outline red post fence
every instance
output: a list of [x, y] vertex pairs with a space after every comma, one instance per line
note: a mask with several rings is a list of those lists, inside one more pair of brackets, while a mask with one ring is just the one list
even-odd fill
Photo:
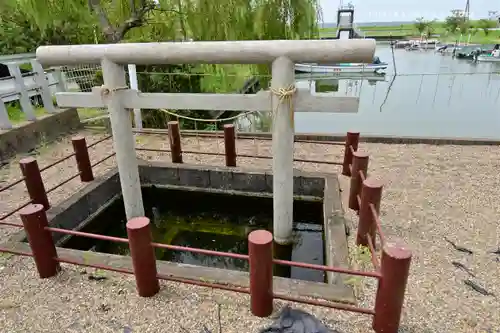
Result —
[[28, 157], [20, 160], [20, 166], [25, 182], [29, 196], [33, 203], [43, 205], [44, 209], [49, 209], [50, 207], [46, 192], [38, 165], [37, 161], [32, 157]]
[[353, 158], [353, 152], [358, 150], [359, 139], [360, 133], [358, 132], [348, 132], [346, 138], [344, 156], [343, 164], [342, 169], [342, 175], [349, 176], [351, 176], [351, 166]]
[[368, 237], [370, 237], [373, 245], [375, 245], [375, 241], [377, 229], [377, 224], [376, 217], [372, 209], [374, 209], [378, 217], [380, 210], [380, 206], [383, 184], [382, 180], [372, 177], [370, 177], [363, 182], [363, 186], [361, 192], [361, 200], [359, 212], [358, 232], [357, 235], [356, 244], [366, 246], [368, 245]]
[[346, 140], [346, 146], [342, 174], [351, 177], [348, 203], [348, 207], [358, 212], [359, 216], [356, 244], [369, 247], [372, 252], [374, 266], [378, 269], [375, 250], [377, 233], [379, 235], [382, 248], [381, 264], [379, 269], [380, 275], [375, 304], [374, 316], [372, 326], [376, 333], [398, 333], [405, 292], [412, 255], [409, 249], [399, 242], [387, 242], [381, 229], [380, 210], [383, 183], [380, 179], [373, 177], [368, 177], [368, 167], [369, 155], [358, 151], [359, 133], [348, 133]]
[[273, 236], [269, 231], [263, 230], [257, 230], [250, 233], [248, 237], [249, 262], [250, 268], [250, 287], [251, 309], [252, 313], [259, 317], [266, 317], [272, 314], [273, 308]]
[[[379, 216], [383, 182], [376, 178], [367, 176], [369, 155], [358, 151], [359, 133], [347, 133], [342, 173], [351, 176], [349, 199], [349, 207], [359, 212], [359, 218], [356, 244], [369, 247], [372, 252], [372, 261], [376, 272], [360, 272], [337, 267], [320, 266], [273, 259], [273, 236], [269, 231], [261, 230], [251, 232], [248, 237], [249, 256], [152, 243], [149, 218], [139, 217], [129, 220], [126, 227], [128, 238], [111, 237], [48, 227], [46, 211], [50, 206], [37, 162], [32, 156], [21, 160], [20, 165], [32, 204], [25, 204], [23, 209], [19, 208], [22, 221], [40, 278], [55, 276], [60, 269], [59, 262], [78, 263], [67, 259], [58, 258], [51, 232], [55, 232], [128, 243], [132, 259], [133, 271], [103, 266], [99, 268], [135, 274], [138, 295], [145, 297], [153, 296], [160, 290], [159, 278], [166, 279], [166, 277], [158, 275], [154, 247], [231, 257], [250, 261], [250, 288], [244, 289], [177, 278], [173, 280], [250, 294], [250, 306], [253, 314], [260, 317], [267, 317], [273, 312], [273, 299], [277, 298], [373, 315], [373, 329], [378, 333], [397, 333], [399, 325], [412, 254], [410, 250], [400, 243], [386, 242], [382, 231]], [[273, 264], [280, 264], [371, 277], [379, 280], [374, 310], [336, 304], [332, 305], [318, 300], [301, 300], [273, 293]], [[75, 137], [72, 141], [81, 181], [90, 181], [94, 178], [84, 137]], [[178, 122], [168, 122], [168, 128], [173, 163], [182, 163], [182, 152]], [[235, 132], [233, 125], [225, 125], [224, 131], [226, 166], [236, 166]], [[377, 233], [382, 247], [382, 256], [379, 266], [375, 251]], [[57, 164], [73, 155], [71, 155], [51, 165]], [[27, 254], [3, 249], [11, 253]], [[0, 224], [13, 225], [9, 223], [0, 222]]]
[[236, 152], [235, 133], [235, 129], [233, 124], [227, 124], [225, 125], [224, 126], [224, 136], [225, 150], [225, 154], [226, 166], [231, 167], [235, 167], [236, 165], [236, 160], [237, 156]]
[[42, 278], [47, 278], [56, 275], [60, 268], [59, 262], [56, 261], [57, 255], [56, 249], [52, 237], [51, 232], [46, 230], [48, 226], [47, 217], [45, 213], [44, 206], [40, 204], [31, 204], [21, 210], [20, 213], [21, 218], [32, 252], [39, 275]]
[[383, 248], [381, 263], [381, 273], [382, 277], [379, 281], [375, 302], [375, 313], [372, 326], [376, 333], [397, 333], [399, 327], [404, 298], [412, 254], [410, 250], [403, 245], [396, 243], [386, 243]]
[[181, 143], [181, 139], [180, 135], [179, 124], [177, 121], [171, 121], [169, 122], [168, 123], [168, 133], [170, 145], [171, 153], [171, 157], [172, 163], [183, 163]]
[[152, 243], [152, 239], [149, 219], [145, 217], [138, 217], [132, 219], [127, 222], [126, 226], [129, 242], [130, 251], [132, 259], [137, 289], [140, 296], [145, 297], [149, 297], [155, 295], [160, 289], [156, 266], [155, 251], [151, 244]]
[[75, 154], [78, 169], [80, 173], [80, 178], [82, 182], [89, 182], [94, 180], [93, 172], [92, 169], [85, 138], [82, 136], [77, 136], [72, 138], [72, 143]]
[[366, 153], [355, 151], [353, 155], [352, 164], [352, 170], [350, 186], [349, 198], [348, 207], [354, 210], [359, 210], [359, 203], [358, 196], [361, 191], [362, 184], [367, 175], [368, 165], [369, 159], [369, 155]]
[[[87, 149], [113, 137], [110, 135], [96, 141], [87, 147], [85, 137], [77, 136], [72, 138], [72, 144], [74, 149], [74, 153], [65, 156], [40, 169], [35, 158], [29, 157], [21, 159], [19, 163], [23, 177], [1, 188], [0, 192], [7, 190], [24, 181], [30, 198], [30, 200], [17, 208], [0, 216], [0, 225], [8, 225], [18, 227], [22, 227], [22, 225], [5, 222], [1, 222], [28, 205], [29, 203], [40, 204], [46, 209], [50, 209], [50, 203], [46, 195], [79, 176], [82, 182], [91, 182], [94, 178], [92, 168], [115, 155], [116, 154], [112, 153], [91, 165]], [[41, 173], [73, 157], [75, 156], [79, 172], [47, 190], [44, 185]]]

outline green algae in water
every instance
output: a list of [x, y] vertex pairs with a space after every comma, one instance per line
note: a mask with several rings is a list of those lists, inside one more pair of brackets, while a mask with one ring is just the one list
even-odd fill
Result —
[[[247, 235], [255, 229], [264, 229], [272, 231], [273, 203], [271, 198], [209, 193], [201, 192], [153, 188], [142, 188], [146, 214], [151, 220], [152, 237], [154, 242], [219, 251], [243, 254], [248, 254]], [[294, 203], [294, 241], [292, 247], [281, 247], [275, 244], [274, 255], [282, 259], [317, 264], [324, 264], [324, 245], [322, 219], [322, 202], [296, 201]], [[156, 248], [155, 253], [157, 259], [194, 265], [248, 271], [248, 262], [236, 259], [211, 256], [187, 252], [173, 251]], [[120, 237], [127, 237], [123, 202], [120, 198], [114, 202], [81, 231]], [[128, 244], [97, 240], [81, 237], [72, 237], [64, 246], [70, 248], [125, 255], [129, 254]], [[275, 266], [275, 275], [313, 281], [323, 282], [325, 277], [323, 272], [300, 268]]]

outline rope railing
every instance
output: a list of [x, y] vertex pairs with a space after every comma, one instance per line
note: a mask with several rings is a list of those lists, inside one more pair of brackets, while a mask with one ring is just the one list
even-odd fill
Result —
[[0, 193], [7, 190], [24, 181], [25, 180], [24, 177], [22, 178], [17, 180], [1, 188], [0, 189]]
[[75, 154], [74, 152], [70, 154], [65, 156], [42, 168], [40, 168], [40, 172], [43, 172], [65, 161], [69, 159], [70, 158], [75, 156]]
[[[40, 167], [40, 172], [43, 172], [75, 156], [75, 152], [72, 153], [67, 155], [41, 168]], [[0, 192], [6, 191], [7, 190], [14, 186], [19, 184], [25, 180], [25, 178], [23, 177], [15, 181], [0, 188]], [[87, 146], [87, 148], [92, 148], [98, 144], [102, 142], [111, 138], [112, 138], [112, 135], [108, 135], [98, 140]]]
[[114, 152], [112, 153], [111, 153], [103, 158], [97, 161], [92, 164], [91, 163], [91, 167], [94, 167], [115, 156], [117, 154]]
[[[75, 156], [74, 152], [61, 158], [51, 163], [40, 169], [40, 172], [43, 172]], [[19, 184], [24, 181], [26, 181], [24, 177], [21, 178], [15, 181], [0, 188], [0, 193], [9, 189]], [[111, 138], [112, 138], [112, 134], [98, 140], [87, 146], [87, 148], [92, 148], [98, 144], [102, 142]]]
[[[273, 264], [317, 270], [328, 272], [334, 272], [338, 273], [377, 278], [381, 277], [378, 272], [367, 272], [357, 271], [336, 267], [298, 262], [277, 259], [273, 259]], [[250, 257], [248, 255], [210, 250], [181, 246], [151, 242], [151, 246], [155, 248], [159, 248], [174, 251], [179, 251], [214, 256], [224, 257], [248, 261]], [[116, 237], [78, 231], [51, 227], [45, 227], [44, 229], [48, 231], [68, 235], [85, 237], [100, 240], [117, 242], [130, 244], [129, 239], [121, 237]]]
[[371, 256], [372, 265], [377, 272], [380, 268], [380, 264], [379, 264], [377, 256], [375, 254], [375, 247], [371, 238], [369, 237], [367, 237], [368, 246], [372, 255]]
[[250, 256], [240, 254], [224, 252], [208, 250], [173, 245], [167, 244], [157, 243], [153, 243], [150, 244], [154, 247], [159, 248], [176, 251], [180, 251], [200, 254], [225, 257], [236, 259], [244, 260], [248, 261]]
[[[183, 137], [190, 137], [213, 138], [219, 138], [224, 135], [224, 131], [213, 131], [191, 130], [182, 130], [181, 128], [180, 132]], [[238, 140], [255, 140], [270, 141], [273, 139], [269, 133], [255, 132], [257, 133], [245, 132], [238, 132]], [[299, 135], [294, 138], [294, 143], [306, 143], [328, 145], [333, 145], [344, 146], [346, 142], [334, 141], [330, 140], [332, 139], [324, 140], [317, 140], [301, 139]], [[140, 134], [168, 134], [168, 129], [153, 129], [149, 128], [143, 129], [137, 129], [133, 128], [133, 133]]]
[[106, 136], [98, 140], [87, 146], [87, 148], [92, 148], [96, 146], [98, 144], [105, 141], [113, 138], [113, 136], [111, 135], [107, 135], [109, 136]]
[[[18, 207], [0, 216], [0, 225], [15, 227], [23, 227], [19, 224], [3, 222], [6, 219], [19, 211], [31, 203], [38, 203], [43, 205], [47, 210], [50, 206], [47, 195], [78, 177], [84, 182], [89, 182], [94, 180], [92, 168], [114, 156], [116, 153], [112, 153], [90, 165], [88, 149], [94, 147], [98, 144], [113, 137], [110, 134], [96, 141], [89, 145], [87, 145], [84, 137], [78, 136], [72, 138], [72, 143], [74, 152], [63, 157], [39, 169], [36, 159], [32, 157], [23, 158], [19, 162], [23, 177], [1, 188], [0, 193], [24, 182], [31, 200]], [[65, 179], [61, 182], [46, 190], [42, 178], [41, 173], [75, 156], [79, 172]]]
[[383, 246], [385, 243], [385, 237], [382, 231], [381, 226], [381, 221], [378, 213], [377, 212], [376, 207], [371, 203], [370, 202], [369, 206], [372, 213], [376, 228], [377, 234], [379, 235], [381, 244]]
[[[296, 162], [333, 165], [342, 165], [342, 162], [330, 161], [325, 161], [309, 159], [294, 158], [293, 161]], [[191, 150], [181, 150], [181, 154], [207, 155], [212, 156], [226, 156], [226, 153], [218, 152], [211, 152]], [[263, 155], [243, 154], [236, 154], [236, 157], [245, 158], [270, 159], [274, 156]], [[173, 151], [170, 149], [148, 148], [136, 148], [136, 151], [155, 152], [161, 152], [170, 153]]]
[[[42, 168], [41, 167], [40, 172], [43, 172], [65, 161], [74, 156], [75, 156], [75, 152], [65, 156]], [[24, 181], [26, 181], [24, 177], [21, 178], [1, 188], [0, 189], [0, 193], [9, 189], [19, 184]]]
[[377, 272], [370, 272], [358, 271], [336, 267], [332, 267], [321, 265], [312, 264], [296, 262], [285, 260], [276, 259], [272, 261], [275, 264], [303, 268], [322, 271], [327, 272], [334, 272], [343, 274], [347, 274], [356, 276], [360, 276], [376, 278], [381, 278], [380, 274]]
[[48, 194], [52, 192], [57, 189], [66, 184], [77, 177], [81, 175], [81, 172], [78, 172], [78, 173], [67, 178], [58, 184], [47, 190], [46, 193]]
[[10, 223], [2, 222], [2, 221], [11, 216], [17, 212], [18, 212], [23, 208], [27, 206], [34, 201], [30, 200], [17, 208], [14, 209], [9, 212], [4, 214], [5, 215], [0, 216], [0, 225], [8, 225], [16, 227], [22, 227], [22, 225]]

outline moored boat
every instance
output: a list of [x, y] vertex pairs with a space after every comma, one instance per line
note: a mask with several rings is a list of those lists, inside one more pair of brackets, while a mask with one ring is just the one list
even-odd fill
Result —
[[419, 48], [423, 50], [434, 50], [441, 45], [440, 41], [433, 39], [424, 39], [420, 40], [414, 40], [413, 43], [418, 45]]
[[391, 43], [391, 44], [394, 48], [399, 49], [403, 49], [411, 45], [412, 43], [412, 41], [406, 40], [400, 40], [392, 42]]
[[384, 70], [388, 67], [388, 64], [380, 61], [379, 57], [375, 57], [373, 63], [369, 64], [359, 63], [349, 63], [327, 64], [314, 64], [298, 63], [295, 65], [295, 69], [297, 72], [310, 73], [337, 73], [335, 74], [344, 73], [373, 73], [380, 72]]
[[499, 62], [500, 64], [500, 57], [492, 56], [491, 54], [489, 55], [479, 55], [476, 60], [476, 61], [481, 62]]
[[474, 60], [476, 56], [486, 55], [487, 56], [491, 54], [494, 50], [496, 46], [490, 45], [468, 45], [461, 47], [459, 51], [458, 49], [456, 52], [456, 56], [457, 58], [466, 59], [470, 59]]
[[414, 51], [421, 50], [421, 47], [417, 44], [412, 44], [406, 47], [405, 48], [406, 51]]
[[312, 73], [371, 73], [378, 72], [382, 71], [386, 69], [388, 65], [384, 63], [378, 64], [372, 64], [350, 63], [330, 65], [304, 64], [299, 63], [295, 65], [295, 69], [297, 72]]

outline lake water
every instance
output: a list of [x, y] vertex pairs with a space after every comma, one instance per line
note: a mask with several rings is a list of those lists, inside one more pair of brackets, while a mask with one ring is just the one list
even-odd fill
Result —
[[[296, 132], [325, 133], [343, 133], [350, 130], [360, 131], [361, 134], [430, 137], [477, 138], [491, 138], [500, 139], [500, 64], [490, 63], [479, 63], [475, 64], [468, 60], [454, 59], [450, 56], [443, 56], [431, 51], [407, 51], [399, 49], [394, 50], [397, 75], [394, 68], [391, 49], [387, 46], [377, 47], [376, 55], [389, 64], [385, 77], [373, 78], [379, 81], [362, 79], [322, 80], [315, 80], [315, 91], [328, 91], [328, 86], [333, 83], [338, 86], [338, 91], [328, 93], [337, 96], [360, 96], [360, 108], [357, 114], [296, 113]], [[309, 86], [312, 80], [302, 78], [297, 80], [297, 87], [302, 88]]]

